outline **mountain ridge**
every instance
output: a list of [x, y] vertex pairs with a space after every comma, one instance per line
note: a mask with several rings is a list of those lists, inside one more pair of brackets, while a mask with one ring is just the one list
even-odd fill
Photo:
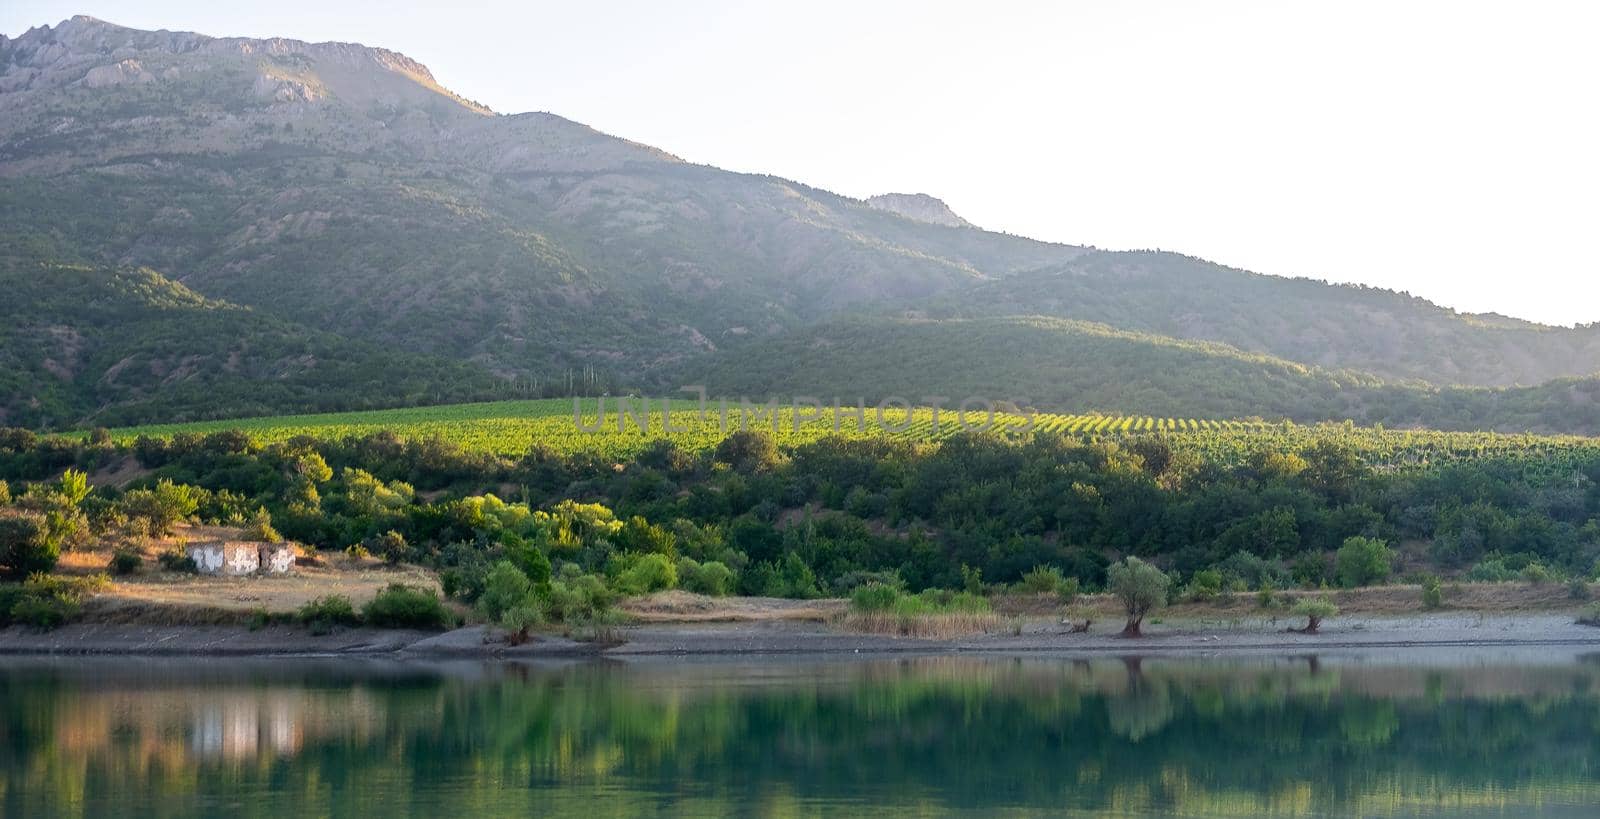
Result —
[[[1182, 341], [1210, 342], [1332, 372], [1350, 371], [1403, 388], [1412, 383], [1505, 387], [1600, 372], [1600, 327], [1571, 329], [1461, 313], [1391, 291], [1251, 273], [1176, 254], [1114, 251], [1039, 241], [972, 227], [931, 196], [899, 211], [774, 176], [731, 172], [692, 162], [549, 113], [497, 114], [439, 85], [427, 67], [397, 52], [354, 44], [148, 32], [77, 18], [0, 41], [0, 264], [23, 271], [42, 261], [103, 269], [148, 268], [210, 299], [250, 308], [282, 327], [311, 328], [403, 354], [465, 364], [465, 379], [550, 380], [581, 368], [620, 388], [714, 363], [841, 319], [880, 322], [1046, 316]], [[960, 383], [954, 372], [929, 377]]]

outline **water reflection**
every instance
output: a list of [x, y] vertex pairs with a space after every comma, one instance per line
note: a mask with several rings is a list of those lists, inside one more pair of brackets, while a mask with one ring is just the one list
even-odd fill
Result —
[[805, 815], [834, 812], [931, 815], [997, 811], [1135, 815], [1585, 815], [1600, 802], [1600, 663], [1533, 653], [1429, 659], [1426, 655], [1232, 660], [924, 658], [821, 662], [798, 658], [761, 662], [431, 666], [355, 661], [8, 660], [0, 670], [0, 797], [6, 815], [359, 814]]

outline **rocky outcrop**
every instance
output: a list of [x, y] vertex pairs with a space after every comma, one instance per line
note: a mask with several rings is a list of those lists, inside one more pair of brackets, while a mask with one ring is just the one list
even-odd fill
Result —
[[976, 227], [956, 214], [941, 199], [925, 194], [888, 193], [870, 197], [865, 204], [875, 209], [891, 212], [907, 218], [922, 222], [953, 227]]

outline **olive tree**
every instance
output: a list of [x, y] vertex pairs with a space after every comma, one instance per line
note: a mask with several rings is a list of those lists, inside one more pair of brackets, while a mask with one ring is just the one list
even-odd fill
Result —
[[1108, 590], [1122, 603], [1127, 616], [1127, 621], [1122, 634], [1129, 637], [1141, 636], [1142, 621], [1149, 612], [1166, 604], [1171, 578], [1154, 566], [1135, 557], [1129, 557], [1109, 567], [1108, 572]]
[[1289, 630], [1305, 634], [1317, 634], [1322, 620], [1338, 615], [1338, 608], [1330, 601], [1321, 597], [1308, 597], [1299, 601], [1290, 612], [1297, 616], [1303, 616], [1307, 618], [1307, 625], [1303, 628]]

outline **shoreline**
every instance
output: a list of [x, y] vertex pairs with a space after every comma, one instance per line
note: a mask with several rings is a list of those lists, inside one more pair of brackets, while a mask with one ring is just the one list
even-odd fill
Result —
[[1421, 615], [1352, 617], [1325, 626], [1319, 635], [1304, 635], [1261, 626], [1223, 627], [1212, 621], [1181, 621], [1149, 627], [1143, 638], [1122, 638], [1110, 626], [1104, 633], [1072, 634], [1051, 621], [1029, 621], [1019, 631], [948, 639], [912, 638], [845, 632], [817, 622], [791, 621], [645, 623], [620, 627], [621, 644], [580, 642], [556, 635], [540, 635], [522, 645], [510, 646], [493, 629], [474, 625], [443, 632], [348, 628], [316, 636], [299, 627], [275, 625], [253, 630], [243, 625], [145, 625], [122, 623], [79, 623], [44, 632], [16, 626], [0, 630], [0, 656], [299, 657], [463, 658], [481, 660], [679, 658], [688, 661], [707, 658], [800, 655], [968, 655], [1099, 656], [1156, 655], [1172, 657], [1361, 650], [1388, 652], [1425, 648], [1470, 652], [1485, 648], [1569, 649], [1591, 647], [1600, 654], [1600, 629], [1576, 624], [1570, 615], [1554, 613], [1492, 615], [1457, 612]]

